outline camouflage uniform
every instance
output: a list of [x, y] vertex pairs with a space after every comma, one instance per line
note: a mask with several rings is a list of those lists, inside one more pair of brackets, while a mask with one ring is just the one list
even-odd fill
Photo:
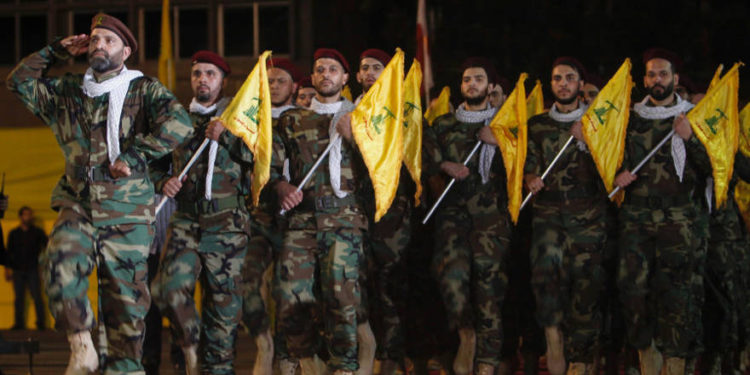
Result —
[[[252, 164], [252, 155], [243, 141], [225, 130], [219, 138], [212, 183], [212, 196], [210, 201], [205, 199], [205, 180], [208, 164], [208, 148], [198, 159], [189, 171], [181, 189], [176, 197], [177, 209], [169, 224], [168, 237], [157, 276], [151, 285], [155, 300], [163, 313], [170, 321], [176, 342], [182, 347], [200, 344], [199, 351], [201, 371], [216, 374], [233, 374], [234, 345], [242, 312], [241, 273], [250, 233], [249, 218], [244, 198], [249, 192], [249, 174]], [[173, 155], [174, 171], [181, 171], [201, 142], [211, 116], [191, 113], [196, 136], [176, 150]], [[202, 281], [204, 302], [200, 317], [193, 300], [195, 285], [200, 276]], [[165, 175], [156, 186], [160, 190], [167, 179]]]
[[[191, 133], [188, 115], [172, 94], [155, 79], [143, 76], [132, 80], [123, 106], [120, 131], [121, 160], [126, 161], [133, 175], [113, 180], [109, 173], [108, 147], [106, 139], [108, 95], [91, 98], [82, 93], [82, 75], [70, 74], [55, 78], [45, 77], [46, 70], [56, 62], [68, 60], [71, 56], [58, 40], [27, 57], [11, 72], [6, 81], [7, 86], [28, 108], [51, 128], [65, 156], [65, 173], [52, 194], [52, 207], [60, 213], [51, 234], [48, 246], [40, 261], [50, 305], [58, 329], [73, 333], [92, 329], [94, 316], [87, 294], [89, 276], [97, 264], [100, 283], [100, 300], [108, 344], [108, 358], [101, 358], [102, 367], [106, 373], [142, 373], [141, 357], [145, 316], [150, 304], [146, 261], [153, 235], [151, 224], [154, 220], [154, 187], [148, 176], [147, 161], [166, 155]], [[117, 73], [100, 78], [109, 79]]]
[[[606, 274], [603, 263], [607, 238], [607, 200], [605, 190], [590, 154], [582, 150], [574, 143], [564, 151], [557, 163], [544, 180], [545, 188], [536, 195], [533, 206], [531, 258], [532, 274], [531, 282], [536, 296], [537, 318], [542, 327], [556, 326], [561, 328], [564, 333], [566, 357], [570, 362], [593, 363], [602, 322], [601, 311], [599, 305], [601, 292], [606, 282]], [[562, 148], [569, 137], [573, 121], [559, 123], [546, 113], [530, 118], [525, 173], [540, 176]]]
[[[288, 224], [277, 266], [280, 298], [278, 307], [279, 325], [285, 336], [277, 339], [284, 340], [291, 356], [297, 358], [312, 357], [316, 352], [315, 338], [317, 334], [315, 322], [321, 312], [330, 356], [329, 367], [333, 370], [353, 371], [358, 369], [356, 329], [357, 323], [356, 312], [360, 302], [359, 267], [363, 258], [362, 236], [367, 227], [367, 220], [356, 195], [358, 183], [367, 172], [355, 145], [342, 139], [341, 189], [350, 193], [344, 198], [336, 198], [330, 185], [327, 161], [323, 162], [303, 190], [304, 200], [288, 213]], [[292, 184], [299, 183], [328, 144], [331, 115], [322, 115], [306, 109], [293, 109], [284, 113], [279, 120], [280, 138], [275, 141], [271, 187], [280, 180], [283, 160], [289, 158]]]
[[[467, 178], [456, 183], [437, 211], [435, 236], [438, 247], [433, 259], [433, 269], [439, 284], [451, 327], [459, 329], [468, 328], [476, 330], [476, 361], [494, 366], [499, 363], [502, 333], [501, 311], [507, 284], [505, 262], [512, 232], [510, 218], [507, 211], [506, 179], [499, 149], [495, 155], [489, 181], [483, 185], [478, 170], [479, 158], [475, 157], [467, 166], [471, 172]], [[462, 162], [477, 141], [476, 134], [485, 123], [460, 123], [453, 114], [449, 114], [435, 120], [432, 126], [425, 129], [423, 149], [426, 178], [440, 174], [440, 165], [443, 161]]]
[[[367, 196], [365, 208], [369, 219], [371, 218], [365, 249], [371, 266], [367, 273], [370, 279], [368, 283], [374, 292], [370, 297], [369, 304], [374, 320], [377, 348], [377, 359], [399, 361], [404, 358], [404, 338], [402, 329], [400, 312], [404, 311], [406, 275], [403, 260], [404, 254], [409, 244], [411, 236], [411, 214], [414, 187], [410, 189], [411, 177], [405, 167], [402, 166], [398, 189], [392, 205], [378, 223], [374, 222], [375, 200], [371, 183], [367, 184], [365, 196]], [[365, 311], [359, 315], [366, 315]]]
[[[637, 349], [646, 349], [653, 339], [659, 350], [667, 357], [686, 358], [699, 336], [694, 327], [695, 311], [700, 309], [701, 296], [693, 290], [698, 284], [703, 265], [701, 253], [705, 247], [705, 235], [701, 226], [695, 227], [705, 213], [699, 208], [691, 197], [700, 179], [709, 174], [710, 166], [705, 149], [694, 135], [685, 144], [687, 156], [682, 183], [678, 179], [671, 154], [670, 140], [653, 156], [637, 174], [638, 178], [626, 188], [625, 200], [619, 212], [619, 253], [620, 263], [618, 278], [629, 342]], [[622, 170], [632, 170], [673, 127], [673, 117], [657, 120], [648, 120], [631, 111], [627, 134], [625, 153]]]

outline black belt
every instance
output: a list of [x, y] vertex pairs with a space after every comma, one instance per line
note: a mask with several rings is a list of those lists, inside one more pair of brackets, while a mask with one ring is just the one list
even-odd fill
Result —
[[220, 198], [208, 200], [204, 199], [200, 199], [196, 201], [190, 200], [177, 200], [177, 211], [193, 215], [197, 215], [209, 213], [213, 213], [228, 209], [232, 209], [240, 207], [245, 207], [245, 198], [242, 196], [229, 196], [231, 197]]
[[316, 196], [306, 196], [299, 205], [299, 209], [307, 211], [318, 211], [337, 208], [354, 205], [358, 204], [356, 197], [350, 193], [345, 198], [340, 198], [331, 195], [314, 197]]
[[643, 207], [658, 208], [666, 208], [686, 205], [692, 203], [692, 194], [686, 194], [667, 196], [650, 196], [644, 197], [631, 194], [626, 194], [625, 199], [625, 203]]
[[[72, 172], [75, 179], [89, 182], [116, 181], [111, 175], [108, 166], [71, 166]], [[147, 175], [143, 171], [131, 168], [131, 175], [126, 177], [121, 177], [117, 180], [126, 179], [143, 178]]]
[[587, 186], [576, 187], [571, 190], [565, 191], [554, 191], [542, 190], [538, 195], [537, 199], [541, 201], [565, 201], [579, 199], [584, 199], [599, 198], [603, 197], [603, 192], [595, 188]]

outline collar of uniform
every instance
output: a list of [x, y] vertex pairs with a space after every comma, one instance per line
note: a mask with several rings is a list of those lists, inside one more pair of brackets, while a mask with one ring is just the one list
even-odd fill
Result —
[[310, 109], [319, 114], [325, 115], [329, 115], [337, 113], [341, 107], [343, 102], [342, 100], [337, 101], [333, 103], [322, 103], [318, 101], [316, 97], [313, 97], [311, 104]]
[[462, 103], [456, 111], [455, 115], [457, 120], [464, 123], [478, 123], [483, 122], [486, 124], [492, 119], [497, 111], [497, 108], [491, 107], [488, 102], [486, 110], [476, 111], [470, 111], [465, 109], [465, 103]]
[[230, 98], [223, 97], [210, 106], [206, 107], [199, 103], [194, 97], [189, 105], [189, 109], [190, 113], [195, 113], [203, 115], [207, 115], [211, 114], [215, 112], [217, 116], [220, 115], [230, 102]]
[[577, 109], [567, 113], [562, 113], [557, 110], [557, 103], [554, 103], [548, 112], [550, 117], [554, 120], [558, 122], [571, 122], [580, 120], [584, 114], [588, 107], [579, 101], [579, 105]]
[[683, 99], [678, 94], [674, 93], [676, 101], [667, 106], [656, 106], [652, 105], [650, 95], [647, 95], [641, 102], [634, 105], [633, 110], [640, 116], [645, 119], [658, 120], [674, 117], [680, 114], [688, 111], [695, 106], [693, 104]]
[[278, 107], [273, 107], [271, 108], [272, 114], [272, 118], [275, 119], [279, 118], [283, 112], [293, 108], [296, 108], [296, 106], [289, 104]]

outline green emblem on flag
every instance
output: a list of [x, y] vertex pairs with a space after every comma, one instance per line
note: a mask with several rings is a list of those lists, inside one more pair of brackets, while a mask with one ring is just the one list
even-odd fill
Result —
[[255, 97], [250, 100], [258, 103], [251, 104], [250, 108], [242, 113], [246, 116], [253, 122], [257, 125], [259, 124], [259, 119], [258, 121], [257, 116], [259, 109], [259, 107], [262, 101], [259, 98]]
[[371, 118], [371, 123], [377, 134], [381, 134], [382, 130], [380, 129], [380, 125], [386, 120], [390, 117], [395, 119], [395, 117], [393, 113], [385, 106], [383, 106], [383, 110], [387, 113], [381, 113]]
[[706, 124], [714, 135], [718, 133], [717, 132], [716, 126], [721, 119], [728, 119], [724, 112], [717, 108], [716, 111], [719, 115], [715, 115], [706, 119], [705, 120]]
[[608, 105], [594, 109], [594, 112], [600, 124], [600, 125], [604, 125], [605, 120], [607, 120], [603, 117], [610, 111], [614, 109], [615, 111], [619, 113], [620, 111], [611, 101], [607, 100], [604, 102]]
[[405, 120], [404, 121], [404, 127], [408, 129], [408, 119], [407, 119], [410, 113], [414, 110], [420, 110], [421, 112], [421, 109], [413, 103], [408, 101], [405, 102], [404, 116]]

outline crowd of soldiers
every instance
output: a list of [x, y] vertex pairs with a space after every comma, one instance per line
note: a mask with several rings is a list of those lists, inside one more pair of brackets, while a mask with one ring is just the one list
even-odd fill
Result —
[[[457, 346], [437, 345], [429, 370], [450, 350], [444, 369], [457, 375], [509, 374], [521, 343], [526, 373], [535, 373], [542, 354], [550, 374], [616, 373], [623, 356], [628, 373], [682, 375], [694, 372], [699, 355], [703, 374], [735, 373], [743, 369], [750, 324], [747, 236], [731, 193], [725, 206], [709, 208], [705, 195], [711, 192], [709, 156], [684, 115], [694, 105], [675, 92], [679, 84], [678, 57], [664, 49], [653, 49], [644, 54], [646, 97], [631, 110], [624, 160], [615, 181], [627, 194], [620, 208], [611, 203], [582, 137], [580, 121], [596, 88], [585, 90], [585, 68], [573, 57], [560, 57], [552, 64], [550, 86], [554, 101], [548, 111], [529, 119], [524, 187], [536, 197], [515, 226], [510, 219], [502, 155], [488, 125], [508, 93], [488, 59], [466, 58], [460, 79], [463, 102], [453, 111], [425, 124], [423, 140], [423, 207], [430, 205], [452, 177], [458, 181], [442, 203], [429, 227], [415, 224], [423, 209], [414, 207], [414, 184], [403, 167], [397, 193], [388, 214], [375, 223], [373, 187], [352, 135], [350, 113], [357, 104], [342, 97], [342, 89], [354, 72], [341, 52], [323, 47], [314, 53], [312, 76], [305, 78], [287, 58], [270, 59], [268, 75], [273, 110], [273, 153], [270, 179], [257, 206], [249, 201], [253, 153], [217, 119], [232, 98], [224, 91], [231, 66], [216, 53], [198, 50], [192, 58], [190, 77], [193, 96], [187, 111], [160, 82], [123, 65], [138, 46], [128, 27], [114, 17], [99, 13], [92, 20], [91, 33], [60, 38], [22, 60], [7, 78], [8, 88], [52, 130], [66, 158], [65, 173], [52, 194], [52, 206], [59, 214], [40, 266], [57, 328], [67, 332], [72, 354], [65, 374], [89, 374], [101, 367], [105, 374], [144, 374], [143, 347], [146, 315], [152, 300], [169, 320], [174, 342], [182, 349], [185, 374], [233, 374], [238, 330], [244, 324], [258, 347], [253, 374], [272, 375], [275, 361], [282, 375], [324, 373], [369, 375], [376, 371], [384, 375], [415, 371], [407, 356], [406, 314], [415, 307], [405, 299], [412, 280], [404, 261], [416, 242], [430, 243], [424, 271], [433, 282], [444, 306], [421, 307], [422, 319], [443, 310], [449, 331], [457, 333]], [[149, 278], [147, 261], [155, 230], [155, 192], [175, 200], [157, 271]], [[367, 93], [391, 58], [386, 52], [370, 48], [360, 55], [356, 79]], [[46, 76], [51, 65], [87, 53], [89, 67], [85, 75]], [[98, 353], [91, 338], [95, 315], [86, 293], [95, 266], [100, 290]], [[750, 181], [750, 160], [738, 152], [732, 181]], [[629, 171], [673, 129], [675, 134], [636, 175]], [[298, 186], [329, 144], [336, 144], [306, 186]], [[205, 141], [206, 150], [182, 179], [179, 174]], [[478, 157], [462, 163], [478, 140], [483, 142]], [[198, 280], [202, 288], [202, 306], [199, 313], [194, 296]], [[543, 172], [563, 148], [558, 164], [542, 179]]]

